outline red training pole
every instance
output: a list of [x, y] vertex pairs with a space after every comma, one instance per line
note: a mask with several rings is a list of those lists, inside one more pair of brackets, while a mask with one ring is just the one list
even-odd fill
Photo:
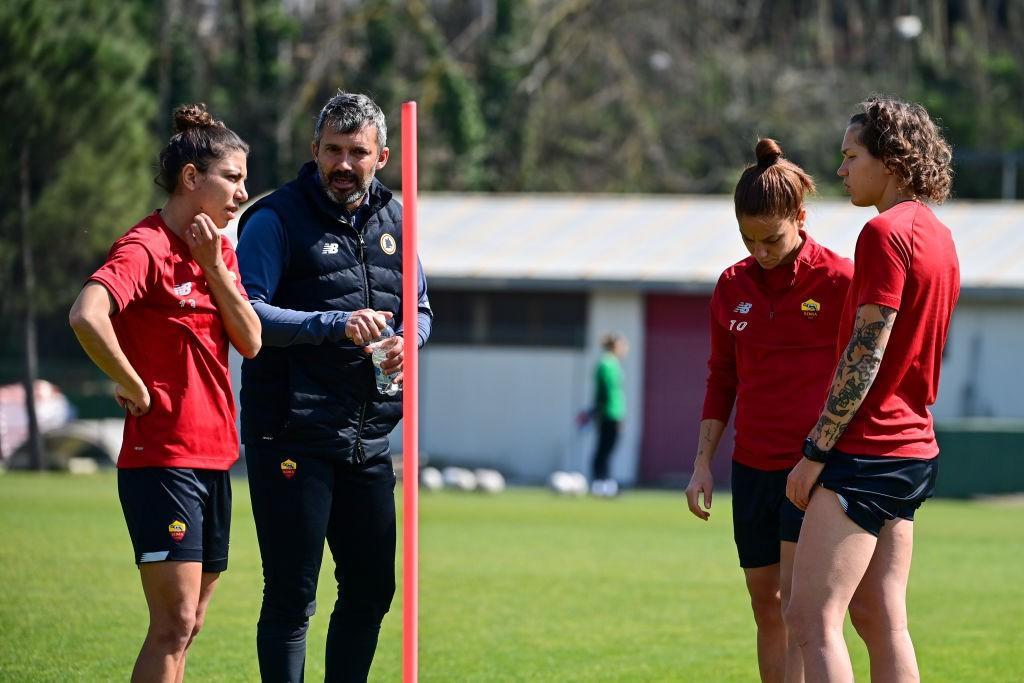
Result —
[[417, 237], [417, 116], [416, 101], [409, 101], [401, 105], [402, 137], [402, 196], [403, 204], [402, 259], [403, 279], [402, 292], [404, 340], [403, 397], [403, 667], [403, 683], [416, 683], [418, 674], [418, 282]]

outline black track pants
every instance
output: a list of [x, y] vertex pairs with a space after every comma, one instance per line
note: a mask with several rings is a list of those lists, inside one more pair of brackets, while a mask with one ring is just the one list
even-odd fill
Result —
[[376, 647], [381, 621], [390, 608], [395, 589], [396, 524], [394, 498], [395, 477], [389, 456], [374, 457], [361, 465], [349, 465], [324, 457], [289, 454], [285, 446], [247, 446], [246, 456], [254, 517], [263, 565], [264, 595], [257, 630], [257, 649], [262, 680], [268, 683], [297, 683], [303, 680], [306, 629], [316, 609], [316, 592], [325, 539], [335, 560], [338, 595], [330, 620], [326, 650], [326, 681], [365, 682]]
[[592, 468], [592, 480], [606, 480], [609, 475], [609, 463], [619, 435], [620, 427], [620, 421], [603, 419], [599, 420], [599, 430], [597, 443], [593, 457]]

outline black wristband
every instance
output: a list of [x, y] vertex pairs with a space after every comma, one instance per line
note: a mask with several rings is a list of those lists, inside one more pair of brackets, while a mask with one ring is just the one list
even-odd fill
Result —
[[824, 463], [829, 459], [830, 451], [821, 450], [817, 445], [810, 437], [805, 440], [802, 452], [804, 457], [814, 462]]

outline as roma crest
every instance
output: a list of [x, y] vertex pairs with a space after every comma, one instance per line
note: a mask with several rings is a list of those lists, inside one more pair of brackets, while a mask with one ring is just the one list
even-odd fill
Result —
[[174, 541], [179, 542], [182, 540], [187, 530], [187, 527], [185, 523], [177, 519], [168, 525], [168, 530], [169, 534]]
[[813, 319], [817, 317], [821, 309], [820, 303], [813, 299], [809, 299], [801, 303], [801, 310], [804, 316], [809, 319]]
[[290, 459], [287, 459], [280, 463], [281, 474], [287, 479], [292, 479], [295, 475], [297, 468], [297, 463]]

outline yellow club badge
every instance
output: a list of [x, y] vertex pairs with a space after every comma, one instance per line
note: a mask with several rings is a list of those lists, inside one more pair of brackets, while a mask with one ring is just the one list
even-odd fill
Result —
[[290, 459], [285, 459], [280, 465], [281, 473], [285, 478], [290, 480], [295, 476], [297, 468], [297, 463]]
[[182, 540], [187, 530], [187, 527], [185, 523], [176, 519], [169, 524], [168, 529], [169, 534], [174, 541], [179, 542]]
[[813, 319], [817, 317], [821, 309], [821, 304], [813, 299], [809, 299], [801, 303], [801, 310], [804, 316], [809, 319]]
[[384, 232], [380, 239], [380, 245], [385, 254], [390, 255], [395, 254], [397, 247], [397, 243], [394, 237], [390, 233]]

